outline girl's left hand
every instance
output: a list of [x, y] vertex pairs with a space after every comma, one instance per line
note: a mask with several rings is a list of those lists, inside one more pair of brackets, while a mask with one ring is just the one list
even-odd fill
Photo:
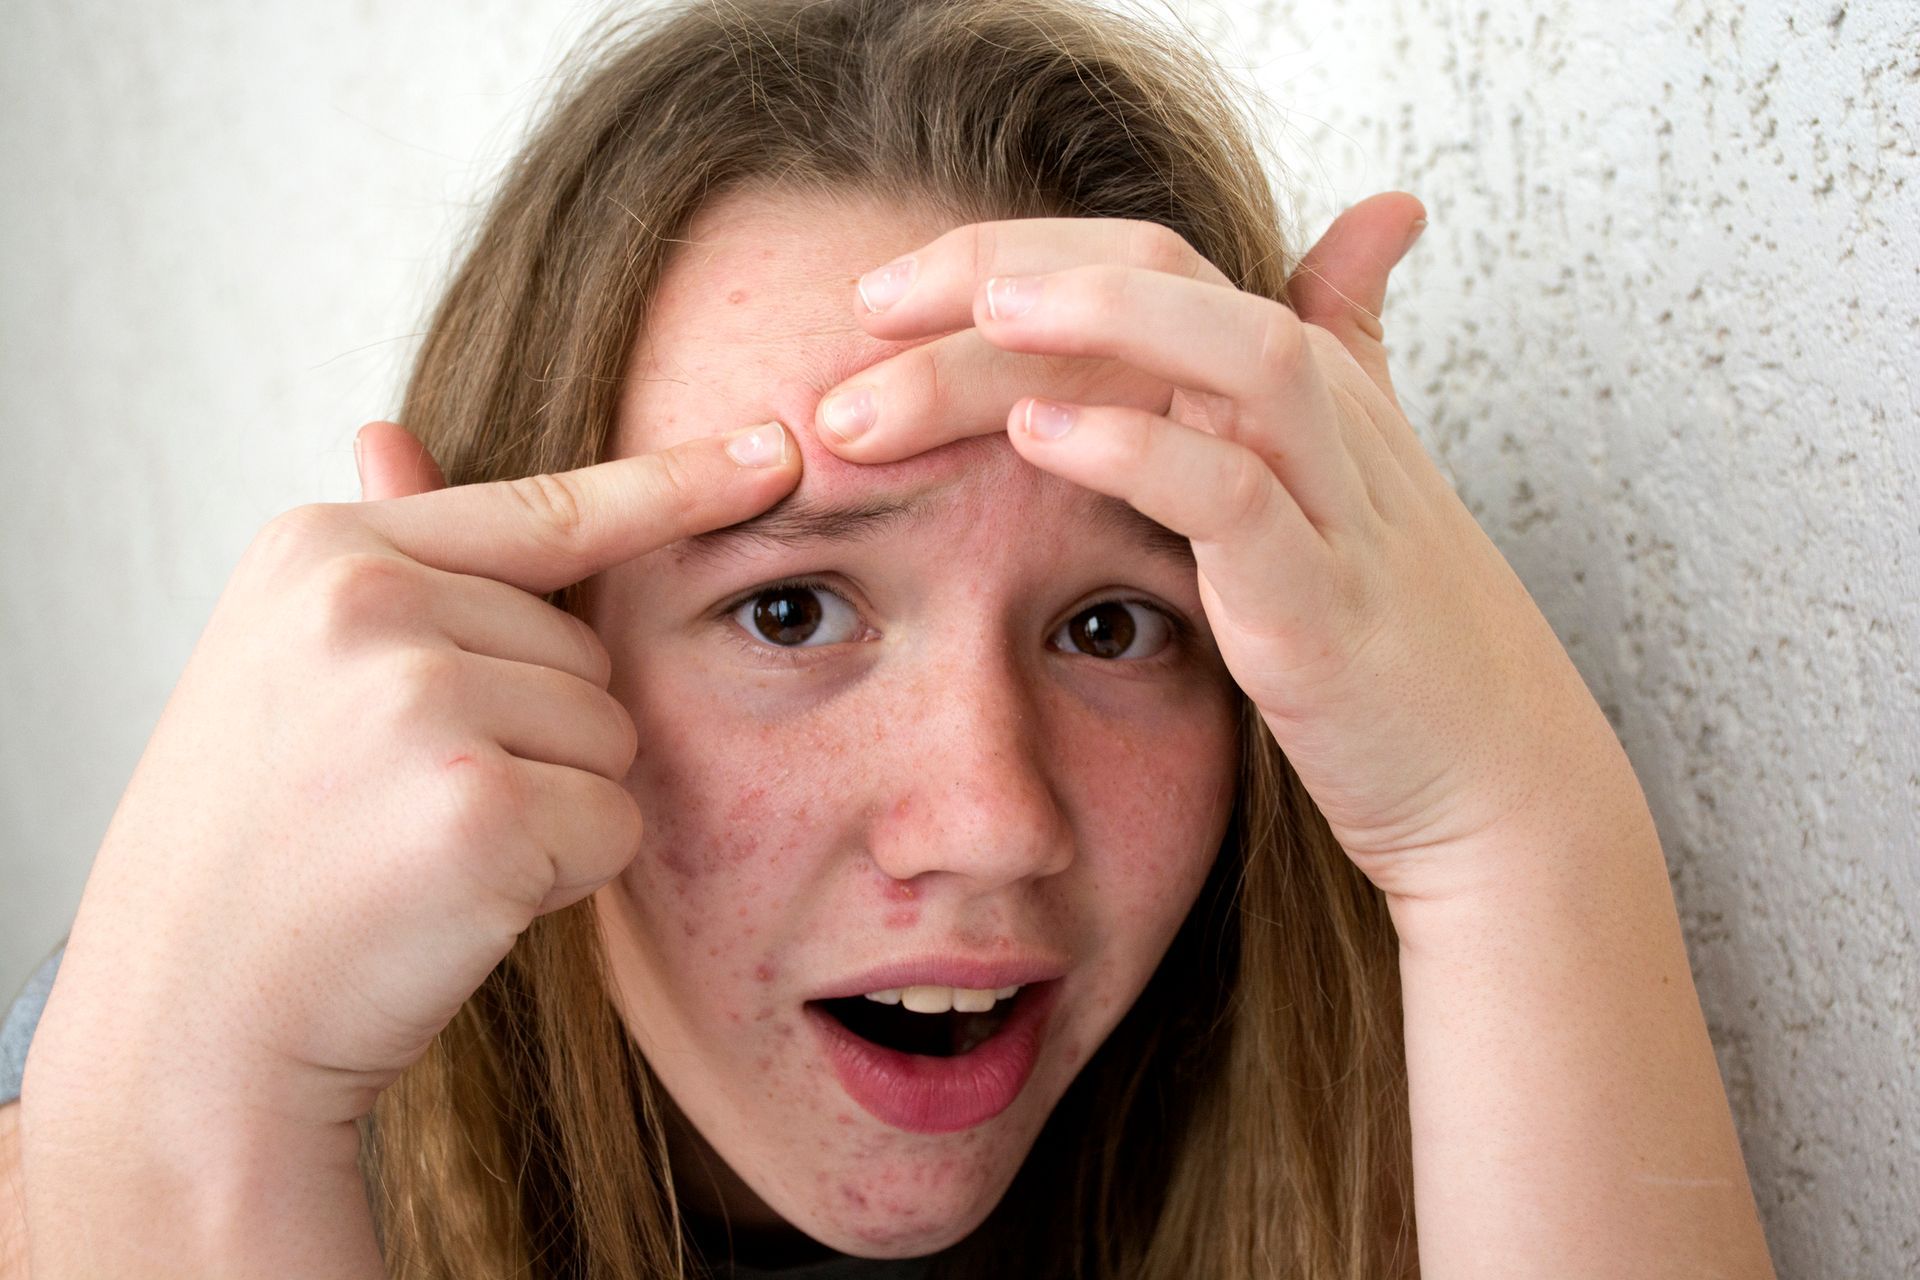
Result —
[[842, 441], [828, 395], [819, 411], [820, 440], [849, 461], [889, 462], [961, 437], [1005, 429], [1021, 455], [1046, 471], [1122, 500], [1192, 541], [1205, 615], [1228, 670], [1254, 704], [1351, 859], [1393, 900], [1446, 897], [1505, 875], [1489, 852], [1506, 832], [1544, 833], [1632, 776], [1616, 738], [1536, 603], [1425, 452], [1393, 396], [1377, 331], [1343, 341], [1280, 302], [1240, 290], [1175, 232], [1152, 222], [1064, 217], [962, 225], [915, 251], [905, 293], [875, 312], [888, 278], [884, 267], [864, 277], [852, 304], [867, 333], [895, 341], [943, 334], [869, 366], [833, 391], [870, 390], [876, 421]]

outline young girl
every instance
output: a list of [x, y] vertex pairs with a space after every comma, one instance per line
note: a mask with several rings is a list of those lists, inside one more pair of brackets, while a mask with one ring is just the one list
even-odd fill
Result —
[[1542, 616], [1421, 448], [1393, 394], [1375, 315], [1420, 210], [1408, 196], [1370, 200], [1296, 264], [1247, 131], [1205, 57], [1148, 26], [1064, 0], [727, 0], [612, 25], [515, 164], [431, 322], [400, 418], [362, 430], [363, 503], [299, 507], [262, 530], [219, 603], [105, 837], [26, 1063], [20, 1142], [34, 1276], [741, 1276], [1376, 1277], [1771, 1273], [1649, 815], [1624, 753]]

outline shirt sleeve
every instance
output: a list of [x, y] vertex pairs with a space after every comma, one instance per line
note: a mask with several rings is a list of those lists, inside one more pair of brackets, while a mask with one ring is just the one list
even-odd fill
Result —
[[8, 1011], [4, 1024], [0, 1024], [0, 1106], [16, 1100], [20, 1095], [28, 1047], [46, 1002], [64, 951], [64, 945], [40, 965], [30, 977]]

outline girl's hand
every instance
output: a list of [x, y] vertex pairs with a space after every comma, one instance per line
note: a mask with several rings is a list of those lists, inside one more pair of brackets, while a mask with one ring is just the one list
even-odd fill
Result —
[[[1241, 291], [1175, 232], [1147, 221], [1066, 218], [976, 223], [952, 230], [910, 255], [911, 270], [876, 268], [850, 300], [868, 333], [896, 341], [940, 335], [870, 366], [833, 391], [870, 392], [874, 424], [843, 441], [832, 391], [820, 406], [821, 439], [849, 461], [891, 461], [966, 435], [1006, 429], [1019, 453], [1041, 468], [1124, 501], [1192, 541], [1207, 620], [1230, 673], [1249, 696], [1355, 863], [1394, 898], [1444, 896], [1501, 873], [1457, 854], [1478, 835], [1515, 822], [1552, 822], [1554, 808], [1599, 778], [1616, 784], [1625, 758], [1583, 682], [1526, 590], [1426, 454], [1392, 394], [1376, 328], [1350, 327], [1355, 352], [1281, 303]], [[875, 311], [889, 282], [906, 289]]]
[[554, 476], [444, 489], [430, 457], [396, 424], [363, 431], [367, 502], [306, 505], [275, 518], [252, 542], [224, 591], [118, 807], [94, 864], [29, 1064], [28, 1098], [49, 1130], [108, 1108], [168, 1109], [176, 1129], [249, 1111], [318, 1127], [355, 1120], [428, 1045], [536, 916], [578, 901], [629, 863], [637, 849], [643, 818], [621, 782], [637, 750], [635, 725], [608, 689], [611, 659], [591, 627], [538, 598], [659, 546], [757, 514], [794, 487], [800, 458], [780, 425], [757, 428], [761, 465], [737, 465], [719, 437]]

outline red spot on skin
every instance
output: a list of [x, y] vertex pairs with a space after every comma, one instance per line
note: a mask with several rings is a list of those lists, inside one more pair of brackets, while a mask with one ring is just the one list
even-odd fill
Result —
[[473, 760], [471, 754], [461, 753], [453, 756], [444, 762], [443, 768], [450, 769], [472, 764]]
[[757, 1011], [754, 1016], [756, 1021], [763, 1021], [772, 1017], [775, 1009], [771, 1006], [766, 1006]]
[[917, 898], [917, 889], [911, 882], [895, 880], [890, 878], [883, 883], [883, 895], [894, 901], [910, 901]]
[[843, 1125], [852, 1125], [854, 1122], [854, 1117], [849, 1113], [843, 1111], [836, 1114], [836, 1118], [837, 1122]]
[[775, 977], [775, 969], [764, 961], [755, 967], [755, 978], [762, 983], [769, 982]]
[[909, 928], [916, 924], [921, 915], [917, 908], [904, 908], [888, 912], [884, 918], [884, 923], [888, 928], [897, 929]]
[[740, 1012], [736, 1010], [727, 1011], [730, 1021], [739, 1025], [742, 1021], [742, 1016]]
[[844, 1182], [840, 1188], [843, 1197], [858, 1208], [864, 1209], [868, 1207], [868, 1199], [864, 1194], [850, 1184]]
[[757, 1059], [756, 1065], [759, 1071], [764, 1074], [771, 1072], [773, 1065], [773, 1059], [769, 1056], [764, 1056]]
[[729, 292], [727, 296], [727, 303], [736, 305], [744, 301], [747, 295], [745, 291], [740, 289], [736, 289]]

